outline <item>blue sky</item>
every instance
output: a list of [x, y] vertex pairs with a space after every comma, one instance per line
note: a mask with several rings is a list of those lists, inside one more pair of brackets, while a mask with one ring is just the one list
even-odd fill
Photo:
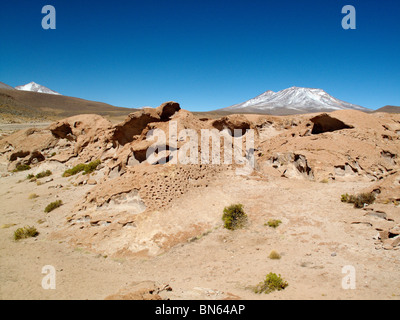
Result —
[[[13, 0], [2, 2], [0, 14], [0, 81], [15, 86], [34, 81], [63, 94], [125, 107], [157, 106], [166, 101], [173, 100], [179, 102], [183, 108], [194, 111], [203, 111], [226, 107], [249, 99], [267, 90], [277, 91], [293, 86], [320, 88], [337, 98], [374, 109], [390, 104], [400, 106], [400, 1], [396, 0], [262, 0], [232, 1], [210, 0], [145, 0], [139, 1]], [[356, 8], [357, 30], [345, 30], [341, 27], [342, 7], [349, 4]], [[52, 4], [56, 10], [56, 30], [44, 30], [41, 26], [43, 5]]]

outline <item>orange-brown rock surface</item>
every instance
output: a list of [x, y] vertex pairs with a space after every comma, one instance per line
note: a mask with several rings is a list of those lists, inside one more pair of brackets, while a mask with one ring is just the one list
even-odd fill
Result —
[[[225, 162], [224, 152], [232, 147], [233, 153], [237, 152], [236, 138], [244, 145], [251, 138], [250, 130], [254, 137], [253, 149], [238, 148], [240, 155], [245, 159], [252, 151], [255, 159], [254, 167], [244, 173], [251, 179], [267, 179], [274, 177], [318, 182], [355, 181], [375, 182], [376, 186], [368, 188], [377, 191], [378, 202], [400, 201], [399, 155], [400, 151], [400, 115], [382, 113], [370, 114], [348, 110], [329, 113], [280, 117], [255, 115], [233, 115], [214, 120], [198, 119], [175, 102], [168, 102], [155, 109], [147, 108], [129, 115], [124, 122], [114, 125], [99, 115], [84, 115], [71, 117], [55, 122], [45, 129], [31, 129], [20, 131], [0, 140], [0, 153], [9, 160], [9, 171], [15, 169], [18, 164], [27, 164], [32, 166], [62, 164], [65, 168], [99, 159], [101, 163], [96, 172], [87, 178], [81, 174], [70, 178], [77, 185], [87, 184], [93, 187], [77, 200], [64, 226], [54, 236], [67, 238], [74, 243], [79, 243], [101, 252], [126, 255], [142, 253], [154, 255], [211, 228], [215, 220], [207, 212], [174, 220], [175, 230], [168, 223], [174, 215], [174, 207], [190, 195], [203, 194], [210, 185], [218, 185], [218, 181], [229, 181], [229, 176], [236, 175], [245, 162]], [[201, 143], [202, 130], [207, 130], [222, 140], [215, 156], [219, 157], [221, 164], [215, 164], [205, 161]], [[182, 163], [179, 152], [184, 150], [183, 156], [193, 153], [198, 163]], [[157, 139], [152, 139], [159, 129], [167, 139], [164, 145]], [[191, 135], [195, 135], [197, 142], [193, 147], [188, 145]], [[155, 151], [153, 161], [147, 161], [150, 149]], [[223, 185], [219, 185], [222, 198], [224, 193]], [[240, 134], [231, 138], [236, 128]]]

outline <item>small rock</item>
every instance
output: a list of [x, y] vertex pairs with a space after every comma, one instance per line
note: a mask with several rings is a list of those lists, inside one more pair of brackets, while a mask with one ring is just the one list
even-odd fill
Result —
[[399, 245], [400, 243], [400, 235], [397, 236], [386, 240], [385, 242], [390, 244], [393, 247], [395, 247]]
[[333, 257], [337, 255], [336, 252], [334, 252], [330, 255]]
[[373, 210], [369, 212], [365, 215], [372, 216], [383, 219], [387, 220], [387, 216], [385, 212], [381, 211], [375, 211]]
[[87, 182], [88, 185], [96, 185], [97, 184], [96, 180], [92, 179], [88, 179]]
[[392, 228], [388, 231], [390, 231], [390, 233], [400, 235], [400, 226], [399, 225]]
[[75, 180], [76, 185], [86, 184], [86, 177], [82, 175], [79, 175]]
[[393, 237], [393, 244], [391, 245], [396, 246], [400, 245], [400, 234], [398, 237], [397, 235], [394, 239]]
[[119, 177], [120, 173], [119, 175], [119, 170], [118, 166], [114, 167], [109, 173], [109, 179], [113, 179], [117, 177]]
[[382, 247], [386, 250], [391, 250], [399, 245], [400, 245], [400, 235], [395, 237], [387, 239], [386, 238], [383, 242], [383, 246]]
[[393, 246], [392, 245], [388, 243], [384, 243], [382, 247], [383, 249], [388, 250], [392, 250], [393, 248]]
[[379, 231], [379, 238], [383, 241], [389, 238], [389, 234], [388, 230], [382, 230], [384, 231]]

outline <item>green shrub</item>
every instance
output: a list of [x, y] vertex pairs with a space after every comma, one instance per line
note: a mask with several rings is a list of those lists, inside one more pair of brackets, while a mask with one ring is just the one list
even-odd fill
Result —
[[353, 203], [355, 208], [363, 208], [365, 204], [372, 204], [375, 200], [375, 196], [372, 192], [370, 193], [362, 193], [355, 196], [355, 195], [342, 194], [341, 197], [341, 201], [344, 202], [349, 203]]
[[21, 165], [17, 165], [15, 169], [14, 168], [13, 172], [17, 172], [29, 170], [32, 168], [28, 165], [26, 164], [19, 164]]
[[65, 171], [62, 176], [64, 177], [68, 177], [80, 173], [78, 172], [84, 171], [85, 165], [86, 164], [78, 164], [72, 168]]
[[27, 177], [27, 179], [33, 179], [35, 176], [32, 174], [28, 174]]
[[101, 162], [101, 160], [96, 160], [89, 163], [90, 164], [85, 165], [84, 172], [84, 174], [89, 174], [96, 170], [96, 169]]
[[281, 278], [281, 275], [275, 275], [277, 274], [271, 272], [266, 276], [265, 280], [257, 285], [255, 289], [255, 293], [265, 293], [267, 294], [277, 290], [279, 291], [285, 289], [288, 285], [288, 283]]
[[235, 204], [228, 207], [225, 207], [223, 213], [222, 219], [224, 223], [224, 226], [226, 229], [233, 230], [243, 227], [247, 221], [247, 216], [244, 211], [243, 209], [243, 205], [241, 204]]
[[268, 257], [271, 259], [280, 259], [281, 257], [281, 256], [276, 250], [272, 250], [269, 255]]
[[35, 227], [27, 226], [26, 226], [22, 228], [18, 228], [14, 233], [14, 240], [18, 240], [27, 238], [32, 237], [36, 237], [39, 233], [36, 229]]
[[44, 212], [48, 213], [61, 206], [62, 205], [62, 201], [61, 200], [57, 200], [57, 201], [52, 202], [46, 206], [46, 209], [45, 207]]
[[29, 193], [28, 199], [34, 199], [40, 197], [35, 193], [31, 193], [30, 195]]
[[348, 202], [349, 196], [346, 192], [346, 194], [342, 194], [341, 197], [341, 202], [349, 203]]
[[37, 179], [45, 177], [52, 175], [52, 172], [49, 170], [45, 170], [47, 171], [43, 171], [35, 175], [37, 176], [35, 176]]
[[362, 193], [358, 195], [357, 194], [356, 200], [354, 203], [354, 207], [359, 208], [363, 208], [364, 206], [364, 204], [370, 204], [374, 203], [375, 199], [375, 195], [372, 193]]
[[100, 160], [96, 160], [86, 164], [79, 164], [72, 168], [65, 171], [62, 176], [64, 177], [68, 177], [79, 173], [83, 171], [84, 171], [84, 174], [88, 174], [94, 171], [101, 162]]
[[342, 194], [341, 197], [341, 202], [350, 203], [355, 203], [356, 199], [356, 196], [352, 195], [350, 195], [346, 193], [347, 194]]
[[281, 220], [274, 219], [270, 219], [267, 223], [268, 226], [273, 228], [277, 228], [282, 222]]

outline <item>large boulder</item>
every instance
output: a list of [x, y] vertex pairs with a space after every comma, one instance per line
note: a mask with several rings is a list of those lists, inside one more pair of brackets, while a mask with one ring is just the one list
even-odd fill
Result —
[[164, 122], [170, 120], [170, 117], [180, 110], [179, 103], [173, 102], [167, 102], [154, 109], [152, 108], [145, 108], [142, 110], [129, 114], [126, 120], [121, 123], [114, 126], [114, 131], [112, 139], [119, 142], [119, 144], [124, 145], [133, 141], [135, 136], [140, 135], [149, 123], [158, 122]]
[[229, 116], [223, 117], [212, 122], [212, 126], [218, 130], [221, 131], [225, 129], [229, 129], [231, 135], [233, 136], [235, 132], [235, 128], [236, 129], [241, 131], [236, 131], [240, 133], [240, 135], [246, 134], [245, 133], [247, 129], [251, 129], [253, 127], [250, 121], [243, 115], [231, 115]]
[[318, 134], [326, 132], [332, 132], [338, 130], [354, 128], [353, 126], [349, 125], [348, 125], [342, 121], [331, 116], [325, 113], [320, 115], [319, 115], [310, 119], [310, 120], [314, 125], [311, 133], [314, 134]]

